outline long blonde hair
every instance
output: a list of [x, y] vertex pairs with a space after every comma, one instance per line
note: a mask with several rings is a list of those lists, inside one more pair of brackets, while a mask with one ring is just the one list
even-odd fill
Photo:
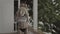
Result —
[[29, 17], [29, 12], [28, 14], [29, 7], [28, 9], [27, 4], [22, 3], [20, 6], [20, 10], [19, 8], [18, 11], [16, 13], [16, 17], [24, 16], [25, 13], [27, 18]]

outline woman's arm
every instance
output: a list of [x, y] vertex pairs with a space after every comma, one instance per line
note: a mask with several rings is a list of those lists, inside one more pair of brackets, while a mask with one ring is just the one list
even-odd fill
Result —
[[27, 10], [26, 13], [27, 21], [29, 21], [29, 14]]

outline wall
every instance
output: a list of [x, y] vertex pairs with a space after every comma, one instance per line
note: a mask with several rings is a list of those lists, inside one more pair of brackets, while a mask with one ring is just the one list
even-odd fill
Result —
[[9, 33], [13, 32], [14, 28], [13, 30], [14, 26], [13, 24], [14, 22], [14, 2], [13, 4], [14, 0], [0, 0], [0, 33]]

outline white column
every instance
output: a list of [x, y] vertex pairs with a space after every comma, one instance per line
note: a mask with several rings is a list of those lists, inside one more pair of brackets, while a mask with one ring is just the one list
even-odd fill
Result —
[[18, 7], [20, 10], [20, 0], [18, 0]]
[[34, 18], [33, 28], [37, 30], [37, 24], [38, 18], [37, 20], [38, 15], [37, 17], [38, 12], [37, 9], [38, 5], [37, 7], [38, 1], [39, 0], [33, 0], [33, 20]]

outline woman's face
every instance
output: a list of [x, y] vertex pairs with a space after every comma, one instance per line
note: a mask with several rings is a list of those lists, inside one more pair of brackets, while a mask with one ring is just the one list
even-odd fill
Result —
[[23, 16], [24, 16], [24, 15], [28, 10], [24, 7], [20, 7], [20, 15]]

